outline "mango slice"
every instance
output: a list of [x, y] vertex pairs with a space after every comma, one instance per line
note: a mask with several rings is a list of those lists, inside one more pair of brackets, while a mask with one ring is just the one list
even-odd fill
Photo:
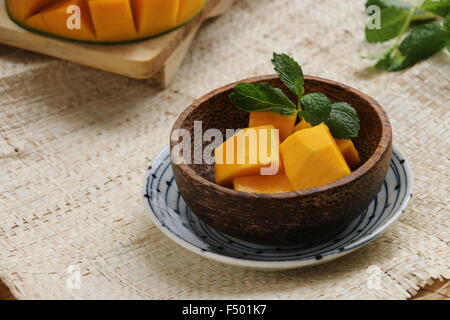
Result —
[[359, 154], [351, 139], [335, 139], [337, 145], [348, 165], [352, 170], [356, 168], [358, 168], [357, 167], [361, 161]]
[[59, 0], [8, 0], [7, 3], [9, 13], [16, 19], [21, 22], [33, 15], [37, 14], [41, 10]]
[[266, 111], [259, 111], [255, 112], [250, 112], [249, 119], [249, 127], [253, 127], [265, 125], [272, 125], [279, 130], [280, 141], [283, 141], [293, 132], [297, 115], [298, 114], [293, 114], [289, 116], [280, 114], [276, 112]]
[[177, 20], [177, 24], [182, 24], [187, 22], [195, 16], [201, 11], [205, 4], [206, 0], [179, 0], [180, 2], [179, 7], [179, 11]]
[[131, 0], [135, 24], [136, 24], [137, 30], [140, 36], [150, 36], [164, 32], [173, 28], [177, 25], [177, 20], [179, 8], [179, 0]]
[[323, 186], [349, 175], [351, 172], [349, 167], [346, 162], [328, 128], [325, 124], [321, 124], [311, 128], [300, 130], [290, 136], [280, 145], [280, 149], [286, 174], [294, 188], [298, 190]]
[[129, 0], [89, 0], [88, 4], [90, 9], [93, 22], [98, 38], [104, 41], [124, 41], [128, 39], [136, 37], [137, 34], [134, 22], [131, 6]]
[[311, 128], [312, 126], [307, 122], [306, 121], [303, 117], [302, 120], [295, 126], [293, 130], [294, 132], [297, 131], [304, 129]]
[[234, 189], [245, 192], [256, 193], [277, 193], [290, 192], [295, 190], [287, 177], [284, 172], [282, 172], [276, 175], [269, 175], [263, 176], [259, 175], [255, 176], [249, 176], [237, 177], [233, 179], [233, 183]]
[[271, 126], [258, 126], [260, 127], [247, 128], [240, 131], [215, 149], [215, 179], [217, 184], [224, 186], [231, 186], [234, 178], [239, 176], [262, 175], [274, 175], [280, 172], [280, 162], [278, 130]]
[[[67, 0], [55, 3], [34, 16], [30, 17], [27, 21], [27, 24], [34, 25], [39, 29], [45, 31], [49, 31], [52, 33], [58, 33], [62, 36], [80, 40], [95, 40], [95, 34], [86, 0]], [[67, 20], [70, 15], [66, 12], [70, 6], [77, 6], [80, 10], [80, 28], [69, 29], [67, 26]], [[38, 28], [40, 23], [43, 23], [42, 27]]]

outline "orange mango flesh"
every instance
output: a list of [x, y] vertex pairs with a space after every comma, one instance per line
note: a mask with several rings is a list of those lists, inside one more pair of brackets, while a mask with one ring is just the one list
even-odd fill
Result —
[[234, 189], [245, 192], [256, 193], [277, 193], [290, 192], [295, 190], [287, 177], [283, 171], [275, 175], [269, 175], [261, 176], [263, 175], [249, 176], [237, 177], [233, 179], [233, 183]]
[[325, 124], [321, 124], [311, 128], [300, 130], [290, 136], [280, 145], [280, 149], [286, 175], [295, 189], [299, 190], [316, 187], [323, 186], [349, 175], [351, 171], [337, 145], [328, 128]]
[[[80, 40], [95, 40], [95, 35], [86, 0], [66, 0], [68, 1], [58, 2], [43, 10], [39, 13], [27, 19], [28, 23], [39, 28], [39, 24], [41, 23], [53, 33], [59, 32], [62, 36]], [[69, 15], [67, 13], [67, 8], [73, 5], [80, 7], [80, 29], [70, 29], [66, 27], [61, 29], [60, 26], [66, 24]]]
[[312, 127], [303, 117], [302, 120], [294, 127], [293, 131], [295, 132], [299, 130], [310, 128]]
[[335, 139], [336, 143], [338, 147], [345, 159], [350, 168], [353, 169], [357, 168], [357, 167], [361, 161], [359, 154], [351, 139]]
[[[9, 15], [20, 24], [31, 29], [58, 36], [68, 39], [110, 43], [129, 41], [143, 39], [161, 34], [174, 28], [190, 20], [201, 11], [205, 4], [206, 0], [83, 0], [78, 1], [56, 0], [6, 0]], [[69, 30], [66, 23], [71, 14], [66, 11], [69, 5], [77, 5], [81, 2], [81, 30]], [[36, 16], [45, 12], [45, 16]]]
[[48, 30], [48, 27], [44, 21], [41, 14], [37, 14], [27, 19], [27, 24], [33, 28], [39, 30], [43, 30], [47, 28]]
[[260, 127], [247, 128], [240, 131], [215, 149], [215, 179], [217, 184], [224, 186], [231, 186], [234, 178], [242, 176], [247, 176], [263, 174], [277, 174], [280, 170], [280, 166], [279, 141], [276, 129], [272, 126], [258, 126]]
[[8, 9], [11, 16], [20, 21], [22, 21], [38, 12], [44, 8], [45, 8], [59, 0], [8, 0], [7, 3]]
[[91, 13], [93, 22], [98, 38], [107, 41], [124, 41], [136, 37], [137, 33], [135, 27], [131, 6], [129, 0], [91, 0], [88, 2]]
[[277, 129], [279, 129], [279, 133], [280, 141], [284, 141], [293, 131], [296, 122], [297, 114], [295, 113], [289, 116], [285, 115], [281, 115], [280, 113], [268, 111], [258, 111], [256, 112], [250, 112], [249, 119], [249, 127], [255, 127], [265, 125], [273, 125]]
[[[359, 154], [351, 139], [334, 139], [337, 145], [348, 165], [352, 170], [356, 168], [359, 164], [361, 162]], [[303, 119], [294, 127], [294, 132], [304, 129], [313, 127]]]
[[177, 25], [177, 20], [179, 8], [179, 0], [154, 0], [150, 1], [146, 0], [131, 0], [131, 6], [132, 4], [134, 18], [138, 33], [144, 36], [149, 36], [160, 33], [173, 28]]
[[177, 24], [182, 24], [187, 22], [197, 15], [204, 6], [206, 1], [204, 0], [179, 0], [179, 9], [177, 21]]

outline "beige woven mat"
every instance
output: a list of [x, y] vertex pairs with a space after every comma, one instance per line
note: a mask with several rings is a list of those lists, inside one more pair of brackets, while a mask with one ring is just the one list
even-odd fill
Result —
[[[18, 298], [145, 298], [149, 299], [204, 298], [248, 299], [377, 298], [407, 298], [432, 278], [450, 278], [449, 217], [450, 57], [445, 51], [405, 72], [372, 74], [363, 71], [369, 63], [358, 58], [377, 49], [364, 42], [362, 30], [365, 20], [362, 2], [338, 0], [242, 0], [229, 13], [205, 26], [199, 34], [188, 57], [171, 87], [163, 91], [151, 88], [147, 82], [132, 80], [0, 45], [0, 276]], [[140, 194], [143, 175], [151, 161], [167, 143], [171, 126], [179, 113], [195, 98], [216, 87], [241, 78], [273, 72], [269, 61], [272, 51], [287, 52], [299, 59], [307, 73], [338, 80], [353, 86], [375, 97], [387, 110], [394, 128], [396, 145], [401, 148], [409, 160], [415, 173], [414, 197], [405, 215], [377, 240], [359, 251], [334, 262], [317, 267], [277, 273], [246, 270], [208, 261], [183, 249], [162, 235], [147, 217]], [[383, 270], [381, 290], [369, 289], [367, 267], [378, 265]], [[70, 265], [79, 267], [82, 275], [80, 289], [68, 289], [67, 270]]]

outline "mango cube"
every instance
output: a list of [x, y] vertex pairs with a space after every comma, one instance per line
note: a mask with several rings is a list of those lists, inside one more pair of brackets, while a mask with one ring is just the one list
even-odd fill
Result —
[[88, 3], [92, 18], [92, 19], [98, 38], [104, 41], [122, 41], [133, 38], [137, 35], [131, 5], [129, 0], [90, 0]]
[[172, 29], [177, 25], [177, 21], [179, 6], [179, 0], [131, 0], [135, 23], [136, 24], [138, 33], [142, 36], [151, 36]]
[[200, 12], [203, 7], [204, 7], [206, 0], [179, 0], [179, 9], [177, 21], [177, 24], [181, 24], [187, 22]]
[[[81, 40], [95, 40], [95, 32], [92, 23], [91, 18], [86, 0], [67, 0], [65, 1], [58, 2], [46, 8], [34, 16], [30, 17], [26, 22], [30, 25], [36, 25], [37, 29], [48, 31], [52, 33], [58, 34], [61, 36]], [[80, 28], [69, 29], [67, 26], [67, 21], [69, 17], [67, 9], [72, 6], [77, 6], [80, 10]], [[39, 27], [39, 23], [43, 22], [43, 27]]]
[[255, 127], [265, 125], [272, 125], [279, 130], [280, 141], [283, 141], [293, 132], [295, 124], [297, 118], [297, 114], [295, 113], [291, 115], [283, 115], [279, 113], [270, 111], [258, 111], [256, 112], [250, 112], [249, 119], [249, 127]]
[[311, 128], [312, 126], [307, 122], [306, 121], [303, 117], [302, 120], [295, 126], [293, 130], [294, 132], [304, 129]]
[[286, 175], [295, 189], [298, 190], [323, 186], [349, 175], [351, 171], [337, 145], [328, 128], [325, 124], [321, 124], [311, 128], [300, 130], [290, 136], [281, 144], [280, 149]]
[[351, 139], [335, 139], [337, 145], [342, 154], [350, 168], [355, 169], [359, 164], [361, 160], [358, 152]]
[[295, 190], [287, 177], [284, 172], [281, 172], [276, 175], [269, 175], [261, 176], [263, 175], [249, 176], [237, 177], [233, 179], [233, 185], [235, 190], [246, 192], [255, 193], [277, 193], [290, 192]]
[[14, 18], [22, 21], [31, 16], [35, 14], [44, 8], [48, 6], [57, 1], [58, 0], [14, 0], [7, 3], [9, 11], [14, 17]]
[[215, 149], [215, 175], [216, 183], [223, 186], [231, 186], [234, 178], [239, 176], [262, 175], [276, 175], [280, 170], [281, 163], [279, 151], [279, 142], [278, 131], [272, 126], [258, 126], [260, 127], [247, 128], [240, 131]]

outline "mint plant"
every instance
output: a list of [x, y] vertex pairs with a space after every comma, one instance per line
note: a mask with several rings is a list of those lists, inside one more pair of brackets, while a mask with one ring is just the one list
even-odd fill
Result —
[[430, 57], [445, 48], [450, 52], [450, 0], [417, 0], [415, 6], [400, 0], [367, 0], [366, 7], [376, 6], [380, 9], [379, 13], [380, 23], [379, 28], [374, 28], [368, 25], [366, 26], [365, 33], [366, 40], [370, 43], [375, 43], [384, 42], [395, 38], [393, 44], [383, 52], [362, 58], [375, 60], [375, 68], [388, 71], [397, 71], [405, 69], [412, 66], [417, 63]]
[[318, 92], [309, 93], [305, 95], [304, 82], [304, 76], [301, 66], [291, 57], [285, 54], [281, 54], [273, 53], [272, 63], [281, 80], [286, 86], [297, 98], [297, 103], [292, 102], [284, 93], [281, 89], [272, 87], [269, 83], [241, 83], [236, 85], [233, 92], [230, 95], [230, 99], [237, 109], [248, 112], [269, 111], [280, 113], [287, 116], [295, 114], [313, 126], [324, 123], [329, 127], [330, 131], [335, 138], [344, 139], [350, 139], [358, 136], [360, 129], [360, 121], [355, 109], [350, 104], [343, 102], [332, 103], [325, 94]]

